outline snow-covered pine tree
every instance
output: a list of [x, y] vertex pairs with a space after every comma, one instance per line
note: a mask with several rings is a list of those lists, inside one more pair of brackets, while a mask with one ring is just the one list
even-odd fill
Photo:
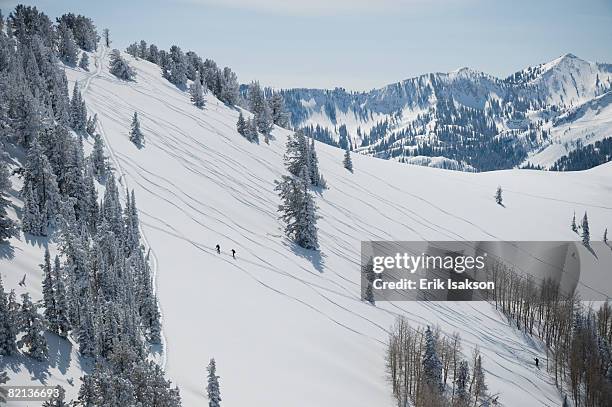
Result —
[[[8, 391], [3, 385], [7, 383], [9, 379], [7, 373], [5, 372], [0, 371], [0, 402], [5, 404], [8, 393]], [[1, 31], [1, 26], [0, 29]]]
[[436, 339], [430, 327], [428, 325], [425, 332], [425, 350], [422, 361], [423, 371], [423, 375], [425, 382], [433, 392], [441, 392], [443, 388], [442, 375], [442, 364], [436, 350]]
[[221, 92], [219, 96], [218, 94], [219, 99], [228, 105], [232, 106], [236, 104], [239, 98], [239, 84], [237, 76], [229, 67], [225, 67], [222, 72], [221, 77]]
[[586, 211], [582, 220], [582, 243], [587, 247], [589, 247], [590, 243], [590, 234], [587, 214]]
[[250, 141], [254, 142], [258, 142], [259, 140], [259, 135], [256, 124], [254, 118], [248, 118], [246, 122], [246, 138]]
[[104, 143], [101, 136], [97, 132], [94, 136], [94, 144], [92, 152], [90, 156], [90, 161], [93, 169], [93, 173], [98, 180], [102, 180], [106, 176], [107, 166], [106, 159], [104, 155]]
[[297, 131], [287, 138], [286, 151], [284, 156], [285, 166], [287, 168], [288, 172], [295, 176], [299, 176], [303, 168], [308, 168], [310, 159], [309, 146], [306, 137], [302, 131]]
[[169, 78], [170, 82], [180, 88], [184, 87], [187, 81], [187, 66], [185, 57], [180, 47], [174, 45], [170, 47], [169, 57], [170, 55]]
[[246, 126], [247, 124], [242, 113], [240, 111], [236, 126], [237, 128], [237, 132], [244, 137], [246, 136], [246, 131], [247, 127]]
[[281, 127], [285, 127], [285, 128], [289, 126], [289, 113], [285, 110], [283, 95], [279, 92], [275, 92], [272, 96], [269, 102], [270, 106], [273, 123]]
[[503, 193], [501, 186], [498, 186], [495, 195], [495, 200], [498, 205], [502, 205], [503, 207], [503, 202], [502, 191]]
[[343, 162], [343, 167], [352, 173], [353, 171], [353, 166], [349, 148], [348, 150], [347, 148], [345, 151]]
[[26, 161], [24, 166], [23, 179], [24, 180], [21, 195], [24, 200], [24, 209], [22, 217], [22, 227], [23, 231], [35, 235], [44, 235], [48, 224], [54, 224], [54, 220], [60, 209], [60, 194], [56, 179], [50, 164], [41, 147], [36, 139], [31, 144], [26, 157]]
[[47, 247], [44, 254], [44, 262], [40, 266], [42, 270], [43, 276], [42, 288], [44, 308], [44, 314], [50, 330], [55, 333], [58, 333], [57, 312], [57, 308], [55, 300], [54, 285], [55, 287], [52, 276], [52, 270], [50, 254]]
[[144, 143], [144, 137], [140, 129], [140, 125], [137, 112], [134, 112], [133, 119], [132, 119], [130, 135], [129, 137], [132, 142], [139, 148], [143, 147]]
[[106, 29], [103, 29], [103, 35], [104, 43], [107, 48], [110, 47], [111, 42], [110, 39], [109, 29], [108, 28], [104, 28]]
[[86, 105], [79, 88], [78, 81], [74, 86], [73, 90], [73, 94], [72, 98], [70, 102], [70, 109], [71, 127], [77, 132], [82, 132], [86, 130], [87, 124], [87, 112]]
[[191, 100], [194, 105], [200, 109], [204, 107], [205, 103], [203, 88], [201, 81], [201, 77], [198, 72], [194, 81], [190, 86], [190, 90]]
[[307, 171], [307, 168], [303, 168], [299, 181], [299, 185], [301, 189], [301, 195], [298, 201], [300, 205], [296, 220], [297, 226], [295, 240], [298, 245], [306, 249], [313, 250], [317, 250], [319, 246], [318, 243], [318, 230], [316, 225], [317, 221], [316, 209], [317, 209], [314, 198], [309, 190], [310, 182], [310, 178]]
[[0, 274], [0, 356], [9, 356], [15, 353], [17, 348], [16, 345], [16, 339], [17, 327], [15, 323], [16, 318], [9, 304], [8, 296], [5, 292]]
[[86, 52], [82, 52], [81, 58], [79, 62], [79, 68], [80, 68], [87, 71], [89, 70], [89, 58], [87, 53]]
[[15, 222], [9, 218], [7, 210], [11, 202], [7, 199], [6, 192], [11, 186], [11, 182], [9, 176], [9, 170], [5, 161], [5, 154], [2, 148], [2, 143], [0, 143], [0, 244], [6, 240], [16, 235], [17, 231]]
[[25, 347], [25, 353], [29, 356], [37, 360], [41, 360], [45, 359], [48, 353], [48, 348], [46, 339], [43, 333], [44, 329], [44, 325], [41, 317], [38, 313], [38, 306], [32, 302], [28, 293], [23, 293], [21, 308], [19, 315], [20, 329], [23, 333], [22, 337], [18, 340], [17, 345], [21, 348]]
[[58, 385], [54, 388], [56, 388], [58, 393], [57, 396], [54, 396], [49, 399], [42, 404], [42, 407], [69, 407], [71, 404], [65, 401], [65, 391], [62, 386]]
[[95, 113], [94, 116], [88, 118], [87, 120], [86, 127], [86, 131], [88, 135], [92, 136], [95, 134], [95, 130], [97, 125], [97, 113]]
[[316, 187], [325, 188], [326, 186], [325, 181], [320, 173], [319, 169], [317, 152], [316, 151], [314, 138], [310, 138], [310, 144], [308, 150], [309, 157], [308, 158], [308, 168], [311, 185]]
[[55, 302], [56, 310], [57, 334], [65, 338], [70, 330], [69, 312], [67, 294], [64, 280], [64, 276], [62, 271], [59, 257], [57, 255], [54, 260], [54, 264], [52, 274], [54, 298]]
[[68, 26], [65, 21], [61, 21], [57, 29], [58, 41], [58, 53], [61, 60], [68, 65], [75, 66], [77, 62], [77, 48], [73, 34], [72, 30]]
[[121, 57], [120, 50], [114, 49], [111, 53], [110, 59], [109, 66], [110, 73], [120, 79], [130, 81], [128, 80], [133, 80], [136, 75], [133, 69], [129, 65], [127, 61]]
[[576, 220], [576, 215], [574, 211], [573, 217], [571, 223], [571, 228], [573, 232], [578, 233], [578, 230]]
[[207, 369], [208, 373], [207, 386], [207, 392], [209, 403], [209, 407], [220, 407], [221, 397], [220, 398], [219, 376], [216, 375], [216, 363], [214, 358], [212, 358], [209, 363]]

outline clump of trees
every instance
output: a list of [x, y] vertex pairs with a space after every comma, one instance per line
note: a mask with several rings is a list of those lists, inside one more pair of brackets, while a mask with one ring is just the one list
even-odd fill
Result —
[[575, 406], [607, 406], [612, 398], [612, 313], [612, 308], [607, 301], [597, 310], [588, 305], [584, 305], [576, 295], [563, 292], [558, 283], [551, 280], [545, 280], [538, 282], [520, 275], [507, 267], [498, 264], [493, 267], [492, 273], [496, 288], [494, 295], [496, 308], [505, 314], [520, 330], [543, 341], [546, 346], [548, 356], [546, 366], [547, 371], [553, 376], [557, 386], [571, 398]]
[[412, 406], [425, 407], [453, 406], [462, 407], [488, 405], [499, 400], [497, 396], [489, 394], [486, 383], [480, 351], [477, 346], [469, 359], [464, 358], [461, 351], [461, 339], [458, 332], [449, 337], [442, 335], [439, 329], [428, 326], [424, 329], [422, 327], [412, 328], [404, 317], [398, 317], [390, 332], [386, 355], [387, 373], [398, 407]]
[[128, 81], [133, 80], [136, 76], [135, 72], [124, 58], [122, 58], [120, 51], [115, 49], [111, 52], [110, 61], [110, 73], [120, 79]]

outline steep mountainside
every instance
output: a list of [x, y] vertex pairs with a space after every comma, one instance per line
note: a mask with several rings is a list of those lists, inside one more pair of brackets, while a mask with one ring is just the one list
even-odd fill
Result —
[[[284, 238], [277, 212], [279, 201], [273, 182], [284, 174], [283, 157], [288, 131], [276, 127], [269, 145], [250, 143], [235, 131], [239, 110], [228, 107], [208, 93], [203, 111], [189, 101], [189, 95], [162, 78], [159, 66], [127, 57], [138, 75], [132, 83], [119, 80], [108, 72], [108, 50], [101, 46], [89, 71], [67, 69], [70, 86], [79, 81], [90, 114], [98, 113], [99, 127], [121, 188], [135, 188], [143, 236], [148, 243], [163, 317], [165, 346], [159, 358], [171, 379], [180, 386], [185, 407], [205, 405], [205, 367], [210, 357], [216, 357], [224, 406], [394, 406], [385, 374], [384, 351], [389, 328], [397, 315], [404, 315], [414, 325], [439, 324], [444, 333], [461, 332], [466, 356], [477, 344], [481, 349], [489, 388], [506, 405], [559, 406], [562, 399], [547, 371], [534, 368], [533, 357], [546, 358], [543, 347], [508, 325], [505, 318], [488, 303], [451, 303], [379, 302], [375, 307], [361, 301], [359, 259], [361, 240], [403, 240], [506, 239], [571, 240], [579, 238], [568, 228], [572, 213], [588, 211], [592, 236], [601, 236], [612, 218], [612, 167], [610, 163], [588, 171], [563, 174], [517, 170], [472, 174], [409, 166], [354, 154], [354, 174], [342, 168], [343, 151], [317, 142], [320, 166], [329, 188], [317, 195], [321, 252], [304, 251]], [[7, 363], [12, 382], [62, 383], [72, 398], [78, 390], [79, 376], [86, 365], [69, 341], [59, 340], [49, 364], [18, 357]], [[54, 253], [57, 243], [21, 237], [11, 240], [11, 253], [0, 256], [0, 269], [6, 288], [31, 291], [40, 300], [40, 264], [47, 242]], [[482, 100], [467, 71], [421, 78], [385, 91], [412, 98], [403, 88], [431, 89], [412, 102], [422, 107], [444, 80], [454, 84], [453, 95], [476, 108]], [[138, 111], [145, 142], [140, 150], [128, 140], [131, 117]], [[484, 75], [479, 79], [502, 97], [508, 90], [508, 84]], [[497, 186], [503, 185], [506, 208], [496, 204], [492, 196]], [[22, 204], [15, 190], [12, 199], [18, 212]], [[28, 288], [17, 285], [25, 272]], [[380, 106], [387, 104], [381, 89]], [[238, 251], [234, 260], [229, 253], [232, 248]], [[84, 139], [86, 150], [93, 140]], [[218, 242], [221, 254], [213, 249]]]
[[[431, 73], [366, 92], [349, 92], [339, 88], [332, 90], [306, 89], [291, 89], [282, 91], [292, 116], [292, 124], [324, 142], [345, 148], [350, 147], [368, 155], [412, 163], [414, 156], [444, 157], [445, 168], [486, 170], [510, 168], [529, 162], [533, 164], [548, 167], [579, 144], [588, 144], [610, 135], [612, 110], [606, 102], [612, 89], [612, 65], [587, 62], [571, 54], [566, 54], [556, 60], [520, 71], [505, 79], [500, 79], [466, 68], [449, 73]], [[576, 111], [595, 109], [594, 116], [587, 121]], [[456, 163], [448, 167], [448, 160], [452, 160]]]

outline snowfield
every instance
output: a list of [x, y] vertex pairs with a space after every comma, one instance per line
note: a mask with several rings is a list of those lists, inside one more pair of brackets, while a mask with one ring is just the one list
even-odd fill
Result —
[[[159, 357], [172, 381], [180, 386], [185, 407], [205, 405], [205, 366], [215, 356], [224, 406], [358, 407], [395, 405], [385, 374], [385, 345], [389, 328], [397, 315], [403, 315], [414, 325], [438, 324], [444, 333], [460, 332], [466, 356], [476, 344], [481, 348], [490, 393], [499, 393], [504, 406], [561, 406], [562, 398], [544, 369], [535, 369], [533, 358], [547, 359], [540, 344], [509, 326], [503, 316], [487, 303], [453, 303], [379, 302], [375, 307], [360, 301], [360, 244], [361, 240], [577, 240], [569, 226], [574, 210], [579, 217], [587, 210], [593, 239], [600, 239], [606, 226], [612, 228], [612, 162], [588, 171], [569, 173], [511, 170], [475, 174], [414, 166], [353, 154], [354, 174], [342, 168], [343, 151], [317, 142], [320, 168], [330, 188], [317, 194], [320, 252], [304, 251], [285, 239], [277, 215], [278, 200], [273, 183], [284, 173], [283, 160], [287, 131], [276, 127], [270, 145], [250, 143], [235, 131], [239, 110], [227, 107], [209, 94], [203, 111], [191, 105], [188, 94], [162, 79], [159, 66], [126, 56], [138, 74], [134, 82], [123, 82], [108, 73], [108, 50], [103, 48], [93, 57], [90, 72], [67, 70], [68, 78], [81, 84], [90, 114], [97, 113], [108, 154], [123, 188], [135, 189], [142, 230], [151, 254], [163, 319], [165, 347]], [[51, 366], [37, 365], [17, 357], [10, 365], [11, 384], [62, 383], [71, 397], [76, 397], [83, 363], [69, 343], [62, 341]], [[0, 255], [0, 268], [6, 289], [17, 288], [23, 273], [28, 273], [27, 288], [39, 300], [43, 242], [26, 239], [12, 239], [13, 255]], [[146, 146], [139, 150], [127, 139], [133, 112], [138, 111]], [[500, 184], [504, 191], [505, 208], [496, 204], [493, 195]], [[222, 247], [220, 256], [214, 250], [217, 243]], [[232, 259], [230, 249], [236, 249], [236, 259]]]

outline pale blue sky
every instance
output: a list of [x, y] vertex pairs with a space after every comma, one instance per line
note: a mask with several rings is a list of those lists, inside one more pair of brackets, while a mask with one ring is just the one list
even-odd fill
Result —
[[[236, 71], [242, 83], [258, 78], [264, 84], [279, 87], [329, 87], [340, 86], [350, 89], [368, 89], [432, 71], [449, 71], [465, 66], [503, 77], [526, 66], [548, 61], [568, 51], [590, 61], [612, 62], [612, 0], [606, 0], [328, 0], [75, 0], [22, 1], [37, 6], [52, 17], [71, 11], [92, 17], [100, 30], [108, 26], [115, 46], [123, 49], [130, 42], [143, 39], [166, 48], [175, 43], [204, 57], [210, 57]], [[18, 1], [0, 0], [0, 7], [6, 16]]]

